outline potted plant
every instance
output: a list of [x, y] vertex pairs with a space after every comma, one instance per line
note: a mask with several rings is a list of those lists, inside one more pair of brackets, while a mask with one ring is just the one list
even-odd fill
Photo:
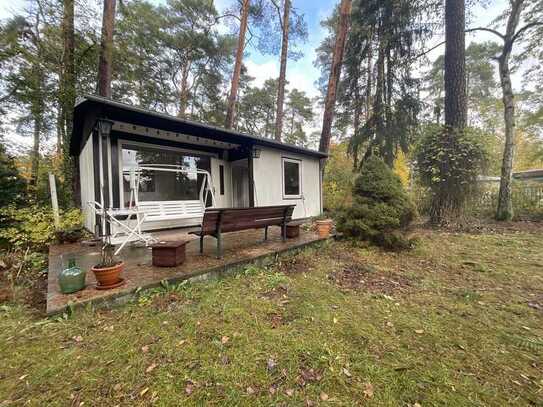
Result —
[[117, 287], [123, 284], [124, 282], [120, 275], [124, 267], [124, 262], [115, 258], [114, 253], [114, 247], [110, 242], [109, 236], [107, 236], [104, 244], [101, 250], [101, 261], [91, 269], [96, 277], [97, 283], [96, 289], [109, 289]]
[[322, 216], [317, 218], [316, 218], [315, 222], [317, 231], [319, 238], [328, 238], [333, 225], [333, 221], [332, 219]]

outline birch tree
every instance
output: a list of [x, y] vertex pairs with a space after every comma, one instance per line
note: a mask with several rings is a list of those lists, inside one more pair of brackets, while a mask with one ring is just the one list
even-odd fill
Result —
[[483, 31], [491, 33], [501, 40], [502, 46], [498, 57], [499, 73], [502, 92], [502, 100], [504, 109], [503, 114], [505, 126], [505, 140], [502, 161], [500, 185], [496, 215], [496, 220], [511, 220], [513, 216], [512, 193], [512, 174], [516, 139], [515, 130], [516, 126], [515, 115], [515, 97], [512, 85], [511, 76], [510, 59], [514, 46], [530, 28], [543, 25], [542, 15], [538, 13], [538, 17], [519, 28], [520, 22], [524, 13], [532, 2], [528, 0], [510, 0], [505, 32], [501, 32], [491, 28], [481, 27], [473, 28], [468, 31]]

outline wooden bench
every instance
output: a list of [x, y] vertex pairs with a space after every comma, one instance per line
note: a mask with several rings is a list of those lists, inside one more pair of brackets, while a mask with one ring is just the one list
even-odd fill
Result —
[[278, 206], [271, 206], [247, 208], [209, 208], [205, 210], [200, 231], [189, 232], [200, 237], [200, 253], [203, 253], [203, 240], [205, 236], [214, 236], [217, 240], [217, 257], [222, 258], [222, 233], [261, 228], [265, 229], [264, 237], [267, 241], [269, 226], [280, 226], [282, 230], [282, 240], [286, 239], [286, 224], [291, 221], [293, 212], [295, 205], [280, 205]]

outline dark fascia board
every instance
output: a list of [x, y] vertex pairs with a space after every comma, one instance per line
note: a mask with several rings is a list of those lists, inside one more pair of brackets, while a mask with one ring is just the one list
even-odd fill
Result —
[[246, 134], [206, 124], [196, 122], [141, 108], [95, 95], [85, 95], [77, 101], [74, 110], [74, 124], [70, 148], [71, 155], [78, 155], [84, 144], [84, 137], [88, 137], [89, 126], [87, 122], [90, 115], [94, 121], [99, 117], [122, 121], [143, 126], [155, 128], [162, 130], [192, 135], [199, 135], [207, 138], [244, 145], [259, 145], [325, 159], [328, 155], [324, 153], [264, 138]]

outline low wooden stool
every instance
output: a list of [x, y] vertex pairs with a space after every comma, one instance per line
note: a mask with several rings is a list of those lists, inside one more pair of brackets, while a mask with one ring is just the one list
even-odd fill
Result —
[[292, 221], [286, 224], [286, 234], [287, 238], [295, 238], [299, 236], [300, 232], [300, 226], [304, 223], [301, 221]]
[[162, 267], [174, 267], [183, 263], [185, 259], [185, 248], [187, 241], [179, 240], [181, 241], [162, 241], [149, 245], [152, 249], [152, 262], [153, 266]]

